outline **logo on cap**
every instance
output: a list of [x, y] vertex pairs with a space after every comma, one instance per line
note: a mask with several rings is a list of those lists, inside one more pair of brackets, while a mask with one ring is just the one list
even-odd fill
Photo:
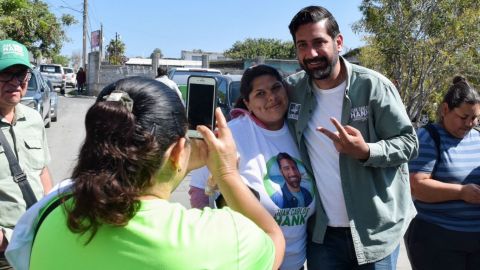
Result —
[[5, 44], [2, 49], [2, 52], [4, 56], [6, 56], [12, 54], [22, 57], [24, 56], [24, 52], [21, 46], [17, 44]]

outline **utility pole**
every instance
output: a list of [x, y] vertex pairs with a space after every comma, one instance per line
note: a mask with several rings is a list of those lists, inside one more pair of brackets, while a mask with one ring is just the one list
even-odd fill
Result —
[[100, 55], [99, 54], [100, 62], [101, 62], [103, 58], [103, 24], [101, 24], [100, 35], [99, 45], [99, 49]]
[[87, 53], [86, 55], [87, 47], [87, 41], [87, 9], [88, 3], [87, 5], [87, 0], [84, 0], [83, 13], [83, 51], [82, 58], [84, 71], [86, 68], [86, 59]]
[[114, 59], [116, 60], [114, 60], [118, 65], [119, 60], [118, 57], [119, 59], [118, 54], [118, 34], [116, 31], [115, 35], [115, 39], [114, 50], [115, 57]]

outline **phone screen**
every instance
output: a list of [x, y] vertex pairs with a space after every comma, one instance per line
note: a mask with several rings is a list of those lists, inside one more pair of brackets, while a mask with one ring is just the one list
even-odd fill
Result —
[[187, 108], [188, 114], [189, 130], [195, 130], [198, 125], [204, 125], [213, 130], [214, 128], [214, 120], [215, 98], [215, 94], [216, 82], [214, 78], [200, 77], [190, 77], [188, 85], [188, 95]]

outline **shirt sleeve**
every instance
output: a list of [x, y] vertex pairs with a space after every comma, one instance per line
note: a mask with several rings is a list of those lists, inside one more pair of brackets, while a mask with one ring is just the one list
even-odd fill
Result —
[[410, 173], [424, 172], [425, 173], [431, 173], [436, 162], [437, 158], [436, 148], [433, 140], [430, 136], [427, 130], [423, 128], [418, 130], [419, 146], [419, 154], [417, 158], [409, 162], [409, 169]]
[[396, 166], [407, 162], [418, 155], [418, 139], [398, 92], [394, 85], [389, 81], [380, 80], [376, 81], [372, 80], [372, 85], [373, 89], [370, 105], [372, 110], [375, 132], [380, 140], [376, 142], [368, 143], [370, 150], [370, 157], [364, 163], [365, 166], [379, 167], [385, 167]]
[[233, 211], [228, 208], [232, 218], [236, 231], [238, 250], [239, 269], [271, 269], [273, 265], [275, 253], [274, 245], [272, 240], [268, 235], [249, 219], [238, 213]]
[[184, 224], [188, 219], [188, 227], [181, 226], [188, 229], [189, 248], [192, 252], [189, 258], [191, 263], [196, 264], [198, 269], [272, 269], [275, 255], [275, 250], [273, 242], [269, 236], [253, 222], [241, 214], [227, 207], [220, 209], [212, 209], [207, 207], [202, 210], [194, 209], [184, 210], [189, 213], [188, 218], [184, 218], [182, 222]]

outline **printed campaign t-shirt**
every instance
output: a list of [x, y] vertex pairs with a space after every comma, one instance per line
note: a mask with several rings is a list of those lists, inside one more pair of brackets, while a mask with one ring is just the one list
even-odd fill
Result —
[[274, 244], [270, 237], [251, 221], [242, 215], [228, 208], [218, 209], [188, 209], [177, 203], [170, 203], [165, 200], [141, 200], [141, 208], [125, 227], [117, 227], [106, 225], [101, 226], [91, 242], [85, 245], [88, 235], [75, 234], [67, 229], [65, 212], [61, 206], [52, 211], [43, 222], [38, 232], [33, 245], [30, 266], [30, 270], [45, 269], [100, 269], [104, 270], [135, 269], [167, 269], [171, 270], [200, 269], [272, 269], [275, 253]]
[[[306, 225], [307, 219], [314, 213], [314, 195], [312, 183], [313, 179], [306, 171], [295, 143], [286, 125], [276, 131], [267, 130], [257, 125], [247, 114], [234, 119], [228, 123], [236, 143], [239, 156], [239, 170], [242, 178], [247, 185], [259, 193], [261, 203], [274, 218], [282, 230], [286, 241], [286, 250], [284, 259], [280, 269], [299, 269], [303, 266], [306, 259]], [[277, 156], [286, 153], [295, 161], [294, 165], [299, 175], [299, 186], [292, 192], [277, 163]], [[200, 188], [205, 188], [208, 175], [205, 168], [193, 171], [190, 185]]]

